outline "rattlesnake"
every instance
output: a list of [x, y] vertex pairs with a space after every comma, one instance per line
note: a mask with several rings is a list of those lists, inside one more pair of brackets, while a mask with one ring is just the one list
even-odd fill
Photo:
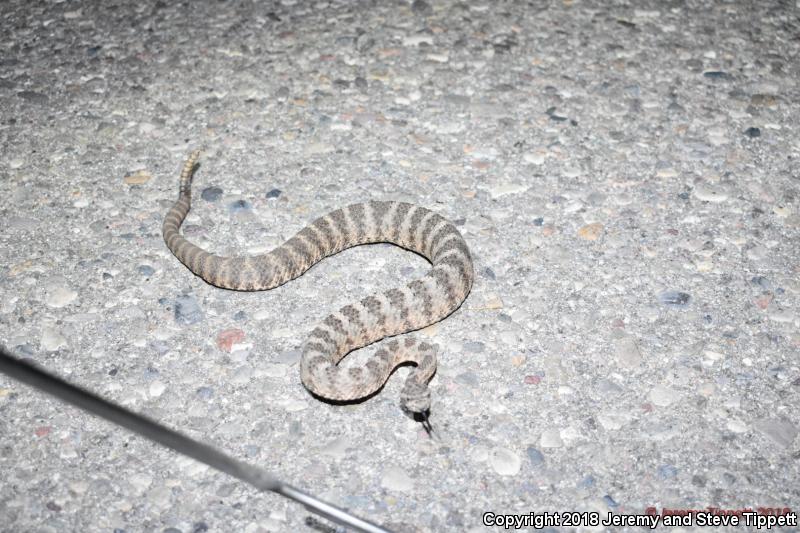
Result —
[[195, 150], [186, 161], [181, 172], [179, 198], [165, 216], [162, 229], [165, 242], [174, 255], [195, 274], [212, 285], [228, 289], [251, 291], [272, 289], [297, 277], [324, 258], [356, 245], [381, 242], [391, 243], [424, 256], [434, 266], [426, 275], [404, 286], [366, 297], [327, 316], [310, 334], [301, 351], [300, 370], [302, 383], [314, 395], [333, 401], [350, 401], [362, 399], [378, 391], [398, 364], [413, 362], [417, 367], [408, 376], [401, 393], [401, 405], [406, 411], [427, 416], [431, 402], [427, 385], [436, 370], [436, 346], [410, 337], [389, 340], [371, 356], [364, 367], [344, 368], [336, 365], [350, 352], [384, 338], [423, 328], [446, 317], [460, 306], [470, 291], [474, 277], [473, 264], [467, 245], [456, 227], [443, 217], [425, 208], [398, 201], [369, 201], [337, 209], [317, 219], [283, 244], [266, 254], [241, 257], [222, 257], [214, 255], [191, 243], [180, 234], [179, 229], [190, 209], [192, 177], [200, 152]]

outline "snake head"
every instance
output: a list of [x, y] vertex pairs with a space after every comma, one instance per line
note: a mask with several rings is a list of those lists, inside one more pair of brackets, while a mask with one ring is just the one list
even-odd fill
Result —
[[401, 408], [405, 411], [411, 414], [422, 414], [428, 412], [431, 406], [431, 396], [427, 384], [420, 384], [413, 377], [409, 377], [405, 383], [401, 393]]

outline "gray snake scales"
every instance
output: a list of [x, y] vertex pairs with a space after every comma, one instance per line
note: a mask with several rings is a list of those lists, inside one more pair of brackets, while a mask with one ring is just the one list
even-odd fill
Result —
[[342, 368], [337, 364], [350, 352], [379, 340], [428, 326], [446, 317], [460, 306], [470, 291], [474, 278], [473, 263], [464, 239], [452, 223], [430, 210], [407, 203], [392, 201], [359, 203], [335, 210], [317, 219], [283, 244], [266, 254], [240, 257], [223, 257], [212, 254], [193, 244], [181, 235], [179, 229], [190, 209], [192, 177], [200, 151], [194, 151], [185, 163], [180, 178], [179, 198], [167, 213], [163, 223], [163, 237], [169, 249], [192, 272], [214, 286], [243, 291], [268, 290], [279, 286], [301, 275], [322, 259], [354, 246], [369, 243], [388, 242], [423, 255], [433, 266], [426, 275], [403, 286], [372, 295], [348, 305], [329, 315], [311, 332], [302, 349], [300, 363], [301, 380], [307, 389], [316, 396], [333, 401], [350, 401], [362, 399], [378, 391], [398, 365], [409, 362], [416, 364], [416, 368], [410, 372], [401, 393], [401, 406], [411, 413], [426, 414], [430, 408], [430, 393], [427, 386], [436, 369], [436, 346], [410, 337], [392, 339], [382, 344], [363, 367]]

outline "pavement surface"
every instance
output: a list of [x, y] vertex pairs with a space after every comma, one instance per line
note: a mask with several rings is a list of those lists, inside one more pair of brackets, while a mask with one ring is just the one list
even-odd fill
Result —
[[[321, 1], [95, 2], [6, 0], [0, 4], [0, 342], [13, 351], [87, 388], [267, 469], [298, 487], [399, 532], [484, 531], [484, 514], [583, 512], [582, 519], [692, 509], [800, 508], [800, 365], [800, 85], [800, 4], [795, 1], [725, 2], [593, 2]], [[435, 441], [399, 409], [398, 398], [406, 368], [398, 369], [380, 395], [345, 407], [318, 401], [302, 388], [297, 365], [301, 341], [328, 312], [367, 295], [420, 277], [429, 266], [422, 258], [388, 245], [360, 247], [327, 259], [300, 278], [270, 292], [240, 293], [214, 288], [193, 275], [170, 254], [159, 235], [163, 216], [175, 198], [182, 159], [194, 148], [204, 148], [185, 234], [217, 253], [262, 253], [333, 208], [368, 199], [401, 199], [429, 207], [458, 223], [475, 257], [477, 283], [460, 311], [418, 334], [443, 347], [433, 384]], [[0, 530], [18, 532], [334, 532], [297, 505], [229, 478], [0, 376]], [[544, 531], [605, 529], [561, 524]], [[698, 523], [663, 530], [694, 531]]]

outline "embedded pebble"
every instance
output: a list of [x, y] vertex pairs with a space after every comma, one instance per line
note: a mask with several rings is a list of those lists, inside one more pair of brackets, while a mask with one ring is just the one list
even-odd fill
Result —
[[757, 245], [750, 248], [746, 251], [746, 255], [749, 260], [760, 262], [769, 257], [769, 251], [765, 246]]
[[528, 375], [524, 377], [524, 383], [528, 385], [536, 385], [540, 384], [542, 380], [541, 376], [537, 375]]
[[688, 293], [677, 291], [664, 291], [658, 297], [660, 302], [665, 305], [676, 308], [685, 308], [690, 302], [692, 297]]
[[163, 394], [166, 389], [166, 385], [162, 381], [156, 380], [151, 383], [148, 390], [150, 397], [159, 397]]
[[649, 396], [654, 405], [662, 407], [668, 406], [677, 401], [681, 397], [680, 393], [662, 385], [656, 385], [650, 392]]
[[528, 190], [528, 186], [524, 184], [513, 184], [509, 183], [507, 184], [503, 184], [492, 186], [490, 187], [489, 191], [493, 199], [494, 198], [500, 198], [509, 195], [514, 195], [522, 193]]
[[558, 448], [562, 446], [563, 442], [559, 430], [555, 429], [548, 429], [543, 431], [540, 438], [540, 446], [543, 448]]
[[45, 326], [42, 330], [40, 341], [41, 348], [46, 351], [56, 351], [59, 349], [67, 346], [67, 339], [62, 335], [60, 331], [53, 327]]
[[753, 425], [755, 429], [783, 448], [789, 448], [794, 441], [798, 433], [797, 427], [791, 422], [785, 419], [769, 418], [757, 420]]
[[525, 162], [535, 165], [542, 165], [545, 161], [546, 157], [545, 154], [537, 152], [530, 152], [523, 155], [523, 158]]
[[293, 349], [287, 350], [280, 352], [275, 358], [276, 363], [282, 363], [286, 365], [291, 365], [299, 362], [302, 353], [300, 349]]
[[259, 309], [252, 315], [255, 320], [259, 320], [259, 321], [267, 319], [270, 319], [273, 315], [272, 311], [268, 309]]
[[408, 492], [412, 491], [415, 485], [414, 481], [405, 471], [398, 467], [390, 466], [385, 469], [381, 481], [381, 486], [390, 490], [402, 492]]
[[145, 170], [139, 170], [125, 175], [124, 182], [129, 185], [141, 185], [148, 182], [152, 177], [150, 173]]
[[796, 321], [797, 317], [795, 314], [789, 311], [774, 311], [776, 312], [769, 313], [768, 317], [773, 321], [781, 323], [792, 323]]
[[346, 439], [342, 437], [339, 437], [327, 443], [317, 451], [321, 455], [331, 457], [335, 459], [340, 460], [346, 456], [347, 450], [351, 447]]
[[220, 350], [230, 353], [235, 344], [241, 344], [245, 337], [245, 333], [241, 329], [235, 328], [230, 328], [221, 331], [217, 334], [216, 343]]
[[630, 337], [625, 337], [616, 341], [616, 352], [617, 360], [623, 367], [632, 368], [640, 365], [642, 360], [641, 353], [635, 340]]
[[578, 236], [585, 240], [594, 241], [598, 239], [602, 233], [603, 229], [603, 224], [596, 222], [594, 223], [588, 224], [582, 227], [578, 231]]
[[184, 325], [190, 325], [198, 323], [203, 320], [203, 313], [198, 303], [194, 297], [190, 295], [185, 295], [176, 297], [174, 307], [174, 316], [177, 323]]
[[731, 431], [735, 433], [744, 433], [748, 430], [748, 426], [742, 421], [738, 419], [729, 419], [726, 424], [726, 428]]
[[143, 265], [139, 265], [137, 268], [138, 272], [144, 276], [148, 277], [152, 276], [155, 272], [155, 270], [152, 266], [144, 264]]
[[228, 205], [228, 211], [233, 215], [239, 214], [241, 213], [250, 211], [252, 208], [251, 204], [245, 200], [241, 199], [233, 202]]
[[200, 399], [204, 400], [208, 400], [212, 398], [214, 394], [213, 388], [204, 386], [197, 389], [196, 394]]
[[403, 37], [403, 46], [409, 47], [414, 46], [418, 46], [424, 44], [432, 46], [434, 43], [433, 36], [427, 34], [420, 33], [416, 34]]
[[202, 199], [208, 202], [217, 202], [222, 196], [224, 190], [219, 187], [208, 187], [202, 190], [201, 197]]
[[485, 351], [485, 343], [478, 341], [466, 341], [463, 346], [465, 351], [467, 351], [475, 353], [479, 353]]
[[148, 489], [149, 489], [152, 484], [153, 480], [152, 476], [146, 473], [141, 472], [137, 472], [132, 474], [127, 478], [129, 483], [136, 489], [137, 493], [141, 494]]
[[792, 210], [787, 206], [774, 206], [772, 210], [775, 215], [781, 218], [785, 218], [789, 216], [792, 212]]
[[517, 474], [521, 467], [521, 460], [518, 454], [508, 448], [502, 447], [494, 447], [489, 454], [489, 463], [495, 472], [503, 476], [512, 476]]
[[414, 0], [411, 5], [412, 12], [419, 14], [430, 14], [433, 10], [429, 3], [423, 0]]
[[663, 480], [673, 478], [677, 476], [678, 472], [677, 468], [672, 465], [661, 465], [658, 469], [658, 477]]
[[77, 297], [77, 292], [67, 287], [59, 286], [48, 291], [46, 302], [49, 307], [56, 308], [61, 308], [66, 306], [75, 301]]
[[268, 199], [274, 199], [280, 197], [280, 196], [282, 192], [280, 189], [274, 188], [266, 193], [265, 198]]
[[728, 194], [718, 188], [716, 188], [704, 183], [700, 183], [695, 186], [693, 193], [695, 197], [702, 201], [717, 203], [723, 202], [728, 199]]
[[629, 412], [611, 411], [605, 411], [598, 414], [597, 417], [598, 421], [603, 428], [610, 431], [617, 431], [630, 422], [631, 418]]
[[455, 379], [455, 382], [466, 385], [472, 387], [477, 387], [479, 384], [479, 378], [474, 372], [468, 371], [458, 374]]
[[731, 77], [728, 73], [721, 71], [708, 71], [703, 73], [704, 77], [714, 80], [725, 80]]
[[527, 455], [532, 466], [538, 466], [544, 463], [545, 459], [543, 454], [537, 449], [533, 447], [527, 447]]

